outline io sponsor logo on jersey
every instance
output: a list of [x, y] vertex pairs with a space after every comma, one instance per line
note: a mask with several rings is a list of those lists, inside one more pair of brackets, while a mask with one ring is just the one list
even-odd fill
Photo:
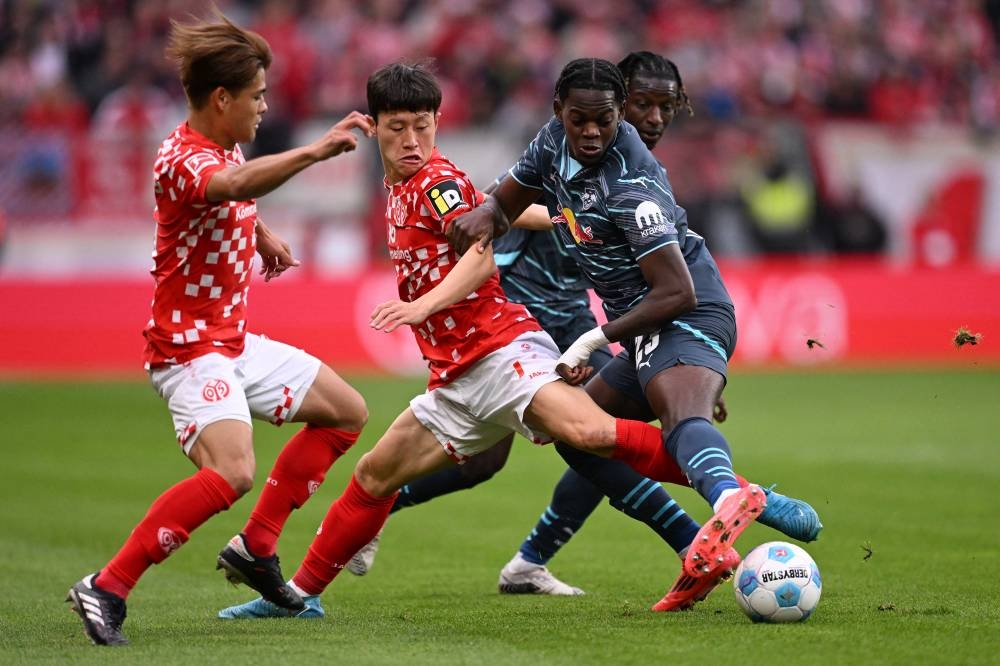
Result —
[[457, 182], [453, 180], [447, 180], [436, 184], [429, 189], [425, 193], [431, 204], [433, 211], [439, 216], [443, 216], [459, 208], [469, 207], [462, 197], [461, 190]]
[[557, 218], [553, 221], [558, 223], [564, 219], [576, 244], [585, 244], [602, 245], [603, 241], [594, 238], [592, 227], [579, 223], [571, 209], [563, 207], [561, 218]]
[[671, 233], [677, 233], [673, 223], [666, 220], [659, 206], [655, 203], [651, 201], [643, 201], [636, 209], [634, 214], [637, 226], [642, 237]]
[[216, 402], [224, 399], [230, 394], [230, 388], [225, 380], [219, 379], [208, 381], [202, 391], [202, 396], [205, 401], [210, 402]]

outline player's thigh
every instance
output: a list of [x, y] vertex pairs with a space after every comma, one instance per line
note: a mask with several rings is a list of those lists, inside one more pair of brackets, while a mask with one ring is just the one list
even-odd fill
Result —
[[249, 424], [238, 420], [228, 419], [211, 423], [204, 428], [195, 441], [189, 453], [189, 457], [199, 469], [208, 468], [217, 472], [241, 495], [250, 490], [253, 484], [255, 472], [255, 460], [252, 437], [252, 430]]
[[255, 334], [247, 334], [244, 353], [236, 359], [237, 372], [241, 378], [251, 412], [254, 417], [278, 425], [288, 421], [307, 421], [316, 425], [347, 428], [348, 423], [358, 431], [366, 416], [362, 397], [315, 357], [296, 347]]
[[190, 455], [192, 449], [207, 427], [217, 422], [234, 421], [243, 424], [247, 432], [251, 432], [251, 414], [235, 360], [213, 352], [180, 365], [166, 366], [151, 370], [149, 374], [153, 387], [166, 402], [171, 415], [177, 439], [185, 454]]
[[644, 336], [636, 343], [636, 373], [649, 403], [665, 429], [669, 429], [685, 418], [700, 417], [711, 420], [715, 403], [725, 386], [728, 369], [728, 359], [733, 350], [736, 334], [734, 312], [727, 306], [708, 304], [701, 306], [652, 335]]
[[418, 420], [411, 409], [407, 408], [396, 419], [371, 450], [362, 456], [355, 469], [355, 477], [368, 493], [378, 497], [388, 496], [410, 481], [456, 463], [440, 444], [436, 436]]
[[522, 431], [526, 437], [538, 438], [521, 424], [517, 411], [521, 403], [526, 405], [531, 396], [525, 395], [524, 387], [516, 385], [508, 387], [503, 392], [497, 387], [491, 390], [481, 380], [494, 374], [495, 369], [479, 363], [471, 368], [457, 380], [414, 397], [410, 402], [410, 409], [423, 427], [433, 434], [440, 447], [455, 463], [462, 464], [492, 448], [506, 436], [515, 431]]
[[724, 378], [715, 370], [702, 366], [680, 364], [661, 371], [647, 383], [646, 390], [650, 404], [659, 417], [665, 431], [672, 429], [676, 424], [687, 418], [700, 417], [711, 422], [715, 404], [725, 385]]
[[316, 377], [292, 420], [298, 422], [306, 422], [313, 425], [336, 428], [353, 432], [360, 432], [368, 418], [368, 411], [363, 397], [359, 392], [325, 364], [321, 364]]
[[504, 467], [508, 459], [515, 436], [513, 432], [501, 438], [496, 444], [486, 450], [471, 457], [461, 465], [461, 476], [469, 482], [477, 484], [487, 481]]
[[606, 364], [599, 374], [586, 383], [584, 389], [599, 407], [613, 416], [623, 418], [647, 422], [656, 418], [643, 393], [630, 358], [626, 352], [622, 352]]
[[525, 421], [530, 427], [546, 432], [556, 439], [581, 450], [602, 455], [609, 455], [614, 446], [616, 430], [615, 419], [602, 409], [580, 388], [570, 386], [563, 381], [549, 382], [536, 392], [525, 414]]

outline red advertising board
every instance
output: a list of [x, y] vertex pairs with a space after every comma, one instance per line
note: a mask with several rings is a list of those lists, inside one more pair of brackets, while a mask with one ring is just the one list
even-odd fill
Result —
[[[784, 262], [723, 263], [722, 271], [737, 306], [739, 338], [734, 364], [738, 367], [837, 365], [1000, 365], [1000, 270], [968, 265], [941, 269], [902, 267], [880, 262], [795, 260]], [[31, 281], [1, 278], [0, 291], [0, 375], [24, 377], [62, 375], [137, 375], [141, 373], [142, 329], [149, 312], [150, 282], [94, 279]], [[423, 365], [408, 329], [385, 335], [368, 327], [368, 316], [375, 304], [395, 296], [393, 276], [387, 268], [374, 268], [355, 277], [335, 280], [298, 279], [287, 276], [269, 283], [256, 282], [250, 294], [250, 330], [303, 347], [343, 372], [422, 373]], [[983, 336], [979, 344], [956, 347], [953, 338], [960, 327]]]

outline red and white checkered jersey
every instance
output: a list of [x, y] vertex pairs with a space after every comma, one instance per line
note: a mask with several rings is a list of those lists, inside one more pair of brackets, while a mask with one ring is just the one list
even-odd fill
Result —
[[155, 281], [152, 316], [144, 331], [146, 339], [145, 360], [147, 367], [185, 362], [213, 351], [232, 358], [242, 353], [246, 329], [246, 298], [255, 256], [256, 200], [211, 202], [206, 199], [206, 189], [211, 176], [222, 169], [243, 164], [245, 160], [238, 144], [230, 152], [189, 127], [185, 121], [161, 145], [154, 166], [156, 241], [152, 274]]
[[[448, 243], [445, 233], [452, 219], [482, 202], [484, 198], [473, 186], [466, 175], [435, 149], [429, 161], [414, 175], [402, 182], [386, 186], [389, 191], [386, 214], [389, 253], [396, 271], [399, 296], [404, 301], [413, 301], [432, 289], [447, 275], [460, 257]], [[522, 333], [542, 329], [524, 306], [508, 301], [500, 286], [498, 273], [494, 273], [488, 280], [465, 299], [436, 313], [423, 323], [412, 327], [419, 347], [430, 368], [429, 388], [433, 389], [455, 379], [482, 357], [504, 346]]]

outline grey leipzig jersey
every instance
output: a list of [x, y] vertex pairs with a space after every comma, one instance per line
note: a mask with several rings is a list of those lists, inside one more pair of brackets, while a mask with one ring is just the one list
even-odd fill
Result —
[[599, 164], [585, 168], [569, 155], [563, 124], [554, 116], [539, 132], [509, 174], [523, 185], [540, 191], [564, 246], [590, 280], [602, 301], [609, 320], [622, 316], [643, 299], [649, 289], [637, 262], [650, 253], [671, 243], [679, 245], [693, 279], [699, 303], [732, 303], [703, 238], [688, 229], [686, 212], [676, 202], [664, 169], [641, 141], [634, 127], [623, 121], [612, 144]]

